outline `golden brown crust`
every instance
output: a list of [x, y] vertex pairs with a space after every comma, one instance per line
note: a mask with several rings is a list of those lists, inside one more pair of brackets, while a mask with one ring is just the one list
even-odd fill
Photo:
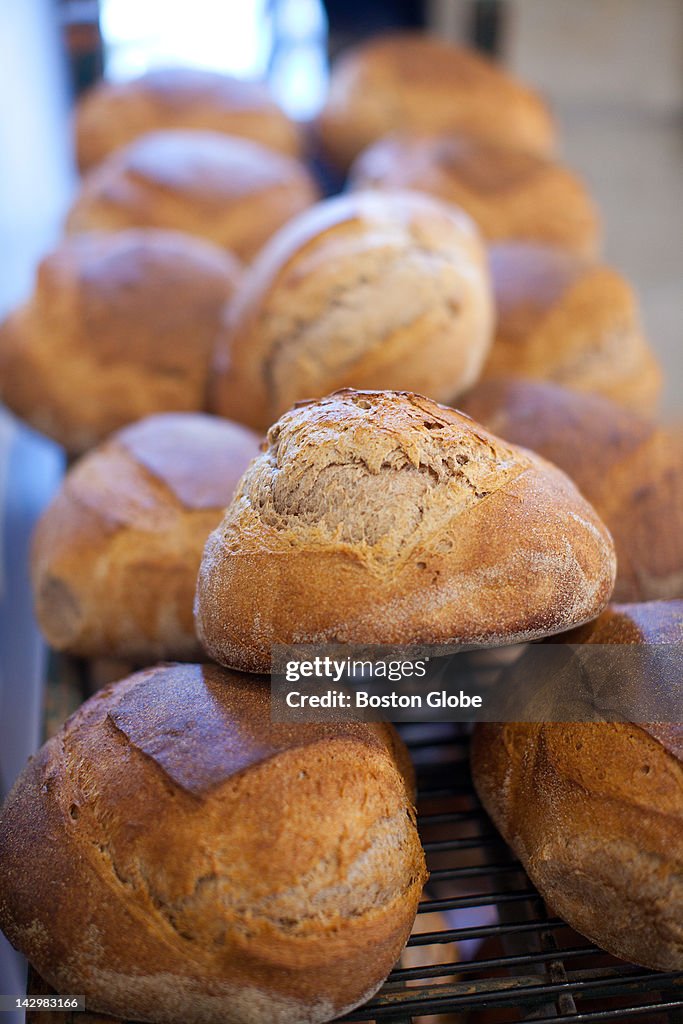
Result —
[[615, 542], [618, 569], [614, 597], [622, 601], [642, 601], [683, 597], [683, 437], [679, 426], [659, 428], [652, 422], [596, 395], [582, 394], [552, 384], [529, 380], [500, 378], [480, 382], [460, 403], [462, 410], [510, 442], [532, 449], [568, 473], [611, 531]]
[[417, 189], [458, 205], [471, 215], [488, 240], [520, 240], [559, 245], [583, 257], [596, 257], [600, 246], [600, 221], [597, 209], [581, 180], [564, 165], [537, 155], [461, 136], [449, 135], [434, 136], [403, 133], [381, 139], [361, 154], [350, 171], [353, 187], [398, 188]]
[[39, 266], [34, 294], [0, 326], [0, 389], [3, 401], [19, 416], [66, 447], [72, 453], [82, 452], [128, 422], [158, 411], [195, 411], [204, 408], [208, 369], [224, 304], [241, 278], [237, 263], [225, 253], [203, 241], [172, 232], [128, 231], [110, 235], [85, 235], [61, 243]]
[[313, 1024], [333, 1018], [369, 997], [388, 974], [409, 934], [426, 872], [405, 781], [391, 751], [398, 742], [388, 725], [349, 724], [272, 726], [267, 681], [243, 678], [211, 666], [166, 666], [142, 672], [94, 696], [32, 760], [16, 784], [0, 816], [0, 926], [58, 992], [83, 992], [90, 1009], [162, 1024]]
[[554, 147], [554, 126], [547, 108], [539, 96], [501, 68], [475, 52], [433, 37], [416, 33], [395, 33], [379, 36], [348, 51], [336, 63], [332, 72], [328, 100], [318, 120], [317, 129], [325, 154], [331, 162], [344, 170], [366, 146], [392, 131], [459, 132], [533, 153], [548, 154]]
[[211, 392], [212, 411], [264, 430], [296, 400], [319, 397], [341, 386], [411, 388], [444, 399], [476, 380], [488, 347], [493, 324], [485, 257], [477, 230], [467, 216], [429, 197], [402, 191], [383, 193], [354, 193], [320, 203], [280, 231], [262, 251], [231, 308], [217, 350], [216, 373]]
[[301, 147], [297, 128], [273, 101], [264, 85], [200, 69], [171, 68], [153, 70], [133, 80], [123, 83], [101, 82], [79, 101], [75, 121], [76, 148], [79, 167], [84, 171], [98, 164], [114, 150], [128, 143], [138, 136], [162, 128], [209, 130], [246, 138], [287, 154], [296, 155]]
[[53, 648], [86, 657], [129, 659], [139, 665], [167, 658], [189, 660], [202, 656], [193, 628], [192, 607], [197, 573], [206, 539], [218, 523], [249, 460], [259, 452], [258, 437], [241, 426], [199, 414], [167, 414], [150, 417], [119, 432], [75, 464], [67, 474], [61, 488], [39, 521], [33, 538], [32, 577], [36, 614], [42, 631]]
[[211, 656], [222, 663], [252, 671], [268, 671], [272, 644], [338, 642], [387, 644], [480, 642], [497, 644], [556, 632], [595, 616], [610, 598], [615, 568], [611, 538], [594, 512], [562, 473], [532, 454], [505, 444], [464, 416], [420, 396], [391, 392], [357, 392], [346, 390], [288, 412], [269, 432], [268, 447], [250, 466], [223, 521], [207, 542], [198, 582], [196, 609], [198, 634]]
[[601, 394], [642, 414], [651, 414], [656, 408], [662, 387], [662, 377], [659, 365], [643, 334], [636, 298], [628, 282], [610, 267], [588, 265], [565, 250], [530, 243], [498, 243], [491, 247], [490, 258], [497, 318], [495, 337], [483, 373], [483, 377], [515, 375], [550, 381], [578, 390]]
[[319, 194], [310, 174], [300, 162], [251, 141], [203, 131], [166, 130], [147, 133], [116, 152], [87, 176], [67, 217], [66, 228], [71, 234], [86, 231], [114, 231], [134, 227], [171, 229], [202, 237], [236, 254], [241, 260], [250, 260], [280, 226], [316, 201]]
[[[489, 813], [550, 906], [574, 928], [618, 957], [660, 970], [683, 970], [683, 861], [681, 835], [683, 828], [683, 725], [643, 726], [626, 723], [560, 723], [489, 724], [476, 726], [471, 760], [475, 785]], [[683, 643], [683, 601], [612, 607], [593, 624], [566, 635], [567, 643]]]

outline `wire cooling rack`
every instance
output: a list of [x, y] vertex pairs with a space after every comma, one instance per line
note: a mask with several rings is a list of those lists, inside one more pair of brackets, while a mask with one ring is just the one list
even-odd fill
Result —
[[602, 952], [550, 914], [520, 866], [495, 831], [473, 791], [468, 764], [468, 737], [454, 725], [412, 725], [401, 728], [417, 767], [419, 823], [431, 874], [426, 897], [421, 904], [415, 928], [401, 962], [374, 1000], [343, 1018], [346, 1022], [390, 1022], [394, 1024], [503, 1024], [508, 1021], [532, 1020], [537, 1024], [562, 1020], [587, 1023], [636, 1019], [650, 1024], [683, 1023], [683, 973], [655, 973], [618, 960]]
[[[562, 1020], [586, 1024], [634, 1019], [649, 1024], [683, 1024], [683, 973], [656, 973], [622, 962], [600, 951], [552, 915], [488, 819], [473, 790], [468, 761], [469, 740], [462, 726], [453, 723], [407, 724], [400, 729], [410, 749], [417, 771], [419, 824], [430, 870], [429, 883], [406, 951], [380, 992], [365, 1006], [345, 1016], [343, 1021], [370, 1024], [498, 1024], [528, 1020], [541, 1024]], [[47, 721], [50, 734], [82, 700], [88, 691], [82, 666], [61, 658], [48, 691]], [[49, 1014], [50, 1024], [90, 1024], [114, 1019], [86, 1013]], [[35, 994], [51, 991], [32, 973], [28, 989]], [[46, 1016], [28, 1013], [27, 1024], [41, 1024]]]

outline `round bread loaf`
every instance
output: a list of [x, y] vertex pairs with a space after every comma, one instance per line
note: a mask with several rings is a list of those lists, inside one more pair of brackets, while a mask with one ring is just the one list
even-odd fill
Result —
[[642, 601], [683, 597], [683, 433], [679, 426], [661, 427], [599, 396], [583, 394], [551, 384], [527, 380], [508, 378], [482, 381], [459, 403], [463, 411], [509, 442], [531, 448], [567, 473], [598, 513], [613, 535], [617, 556], [617, 577], [613, 598], [622, 601]]
[[206, 539], [220, 520], [249, 461], [259, 452], [258, 438], [244, 427], [201, 414], [180, 413], [154, 415], [117, 433], [77, 462], [68, 472], [58, 493], [40, 518], [33, 538], [32, 579], [37, 620], [49, 644], [55, 649], [87, 657], [127, 659], [138, 665], [163, 659], [190, 660], [201, 656], [193, 625], [192, 609], [197, 573]]
[[222, 522], [208, 540], [200, 569], [195, 607], [198, 634], [209, 654], [221, 663], [251, 671], [269, 671], [272, 645], [298, 643], [419, 644], [507, 644], [556, 632], [594, 617], [605, 605], [613, 588], [615, 564], [611, 538], [600, 520], [563, 473], [531, 453], [506, 444], [461, 414], [412, 393], [344, 391], [317, 402], [301, 403], [272, 426], [264, 452], [251, 463]]
[[[683, 725], [670, 723], [638, 725], [627, 722], [562, 722], [486, 724], [476, 726], [472, 754], [473, 779], [482, 802], [550, 907], [579, 932], [616, 956], [659, 970], [683, 970]], [[594, 623], [566, 635], [569, 643], [681, 645], [683, 641], [683, 601], [613, 606]]]
[[315, 202], [319, 194], [311, 176], [301, 162], [245, 139], [203, 131], [166, 130], [147, 133], [116, 152], [87, 176], [67, 216], [66, 227], [70, 234], [86, 231], [116, 231], [134, 226], [172, 229], [205, 238], [249, 261], [278, 227]]
[[497, 243], [490, 248], [490, 259], [497, 318], [494, 340], [482, 376], [516, 375], [551, 381], [578, 390], [601, 394], [637, 411], [648, 414], [656, 408], [661, 391], [662, 375], [657, 361], [644, 336], [635, 297], [631, 287], [621, 275], [609, 267], [589, 265], [566, 250], [555, 247], [523, 243]]
[[0, 814], [0, 925], [9, 939], [59, 993], [84, 993], [88, 1008], [129, 1019], [166, 1024], [317, 1024], [344, 1013], [373, 995], [392, 968], [410, 932], [426, 873], [407, 778], [407, 755], [391, 725], [347, 723], [278, 726], [270, 723], [269, 684], [204, 665], [155, 667], [121, 681], [87, 701], [26, 766]]
[[462, 136], [428, 136], [401, 134], [380, 139], [361, 154], [351, 170], [351, 182], [355, 188], [400, 188], [417, 189], [458, 205], [473, 217], [485, 237], [490, 240], [519, 240], [556, 244], [585, 257], [594, 257], [598, 252], [600, 241], [599, 215], [595, 205], [578, 177], [562, 164], [537, 155]]
[[360, 152], [376, 140], [393, 131], [460, 132], [533, 153], [548, 154], [554, 147], [554, 126], [547, 108], [539, 96], [505, 71], [476, 52], [427, 35], [416, 33], [394, 33], [376, 37], [349, 50], [338, 59], [332, 70], [328, 100], [318, 120], [317, 130], [324, 153], [333, 164], [345, 169]]
[[485, 255], [476, 228], [465, 214], [432, 198], [409, 192], [364, 193], [343, 196], [321, 203], [283, 228], [260, 253], [230, 309], [219, 343], [210, 399], [213, 411], [264, 430], [297, 400], [322, 396], [341, 386], [411, 388], [444, 399], [476, 381], [491, 340], [492, 314]]
[[72, 453], [82, 452], [125, 424], [158, 411], [192, 411], [204, 408], [208, 371], [224, 303], [230, 297], [241, 275], [234, 259], [208, 243], [173, 232], [129, 231], [108, 235], [86, 235], [63, 242], [40, 263], [33, 295], [0, 326], [0, 396], [13, 412], [66, 447]]
[[265, 85], [198, 68], [179, 67], [153, 70], [126, 82], [102, 82], [85, 94], [77, 106], [75, 124], [77, 158], [80, 169], [85, 170], [99, 163], [114, 150], [128, 143], [138, 136], [157, 129], [171, 128], [208, 130], [246, 138], [291, 155], [299, 152], [300, 142], [296, 126], [273, 101]]

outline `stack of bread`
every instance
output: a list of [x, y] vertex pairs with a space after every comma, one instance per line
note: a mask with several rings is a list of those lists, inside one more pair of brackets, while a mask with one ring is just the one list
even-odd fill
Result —
[[[583, 184], [554, 159], [554, 124], [539, 96], [474, 53], [423, 36], [387, 36], [342, 56], [313, 135], [328, 160], [353, 173], [350, 193], [319, 201], [299, 133], [261, 88], [194, 70], [152, 73], [124, 86], [102, 85], [82, 102], [76, 118], [78, 161], [87, 175], [67, 219], [68, 237], [41, 263], [33, 295], [0, 326], [0, 394], [9, 407], [76, 457], [35, 532], [31, 573], [39, 623], [52, 648], [78, 658], [123, 660], [137, 670], [93, 695], [28, 764], [0, 813], [0, 928], [56, 992], [83, 993], [92, 1011], [159, 1024], [317, 1024], [356, 1008], [383, 984], [411, 932], [426, 873], [414, 812], [414, 780], [407, 751], [391, 724], [272, 724], [267, 681], [273, 645], [339, 643], [499, 647], [569, 633], [572, 643], [612, 642], [632, 622], [627, 642], [681, 641], [681, 602], [606, 609], [615, 587], [620, 601], [683, 597], [683, 552], [679, 528], [683, 475], [677, 432], [652, 421], [661, 379], [626, 281], [599, 262], [600, 220]], [[614, 953], [657, 968], [683, 968], [680, 832], [683, 821], [683, 752], [678, 731], [609, 726], [610, 778], [593, 773], [598, 732], [579, 741], [557, 724], [552, 730], [483, 727], [476, 739], [475, 772], [480, 796], [544, 895], [576, 927]], [[645, 803], [656, 822], [640, 862], [629, 867], [620, 815], [600, 817], [615, 788], [631, 819]], [[627, 895], [640, 926], [627, 936], [616, 909]], [[634, 770], [618, 773], [626, 749]], [[461, 398], [468, 416], [444, 404]]]

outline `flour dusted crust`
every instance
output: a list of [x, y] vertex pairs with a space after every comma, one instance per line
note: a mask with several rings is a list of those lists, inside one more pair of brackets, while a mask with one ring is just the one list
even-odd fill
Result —
[[389, 644], [467, 642], [501, 644], [552, 633], [594, 617], [609, 600], [616, 567], [611, 539], [605, 527], [564, 474], [531, 453], [502, 442], [463, 415], [414, 394], [344, 390], [319, 401], [299, 404], [269, 430], [267, 448], [250, 466], [223, 521], [208, 540], [200, 570], [195, 608], [198, 634], [209, 654], [222, 663], [251, 671], [269, 670], [272, 643], [347, 642]]
[[278, 228], [317, 200], [318, 191], [308, 170], [296, 159], [274, 151], [252, 141], [211, 132], [165, 129], [145, 134], [114, 153], [87, 176], [67, 216], [66, 229], [71, 234], [87, 231], [116, 231], [137, 226], [178, 230], [207, 239], [248, 262]]
[[84, 993], [90, 1009], [124, 1018], [168, 1024], [319, 1024], [349, 1010], [373, 994], [393, 966], [410, 932], [425, 877], [424, 860], [415, 825], [411, 781], [403, 776], [406, 753], [391, 726], [385, 724], [271, 725], [268, 681], [241, 677], [212, 666], [168, 666], [152, 668], [113, 685], [89, 700], [35, 756], [20, 777], [0, 815], [0, 927], [56, 991]]
[[657, 426], [654, 422], [600, 396], [582, 393], [545, 382], [508, 378], [491, 378], [478, 383], [460, 403], [464, 411], [509, 441], [532, 449], [567, 473], [596, 510], [614, 537], [618, 567], [614, 598], [620, 601], [647, 601], [683, 597], [683, 435], [680, 426]]
[[351, 169], [351, 182], [355, 188], [406, 188], [420, 190], [459, 206], [473, 217], [486, 239], [528, 241], [558, 245], [585, 258], [596, 257], [600, 246], [600, 219], [596, 206], [578, 176], [563, 164], [534, 154], [458, 135], [422, 135], [403, 132], [381, 139], [361, 154]]
[[[560, 723], [487, 724], [477, 726], [473, 743], [472, 763], [474, 782], [485, 807], [551, 908], [582, 934], [616, 956], [658, 970], [683, 970], [683, 726], [674, 723], [641, 726], [630, 723]], [[683, 601], [611, 606], [596, 622], [566, 635], [569, 643], [629, 643], [654, 644], [683, 643]]]
[[338, 59], [332, 70], [328, 99], [318, 119], [317, 132], [325, 155], [333, 163], [344, 170], [367, 145], [393, 131], [460, 132], [528, 152], [547, 154], [554, 148], [554, 125], [547, 108], [540, 97], [503, 69], [476, 52], [424, 34], [406, 32], [381, 35], [349, 50]]
[[141, 135], [157, 129], [180, 129], [209, 130], [246, 138], [287, 154], [295, 155], [300, 149], [299, 134], [296, 127], [271, 98], [265, 85], [202, 69], [178, 68], [155, 69], [127, 82], [102, 82], [85, 94], [78, 103], [75, 120], [76, 147], [79, 167], [83, 172], [101, 162], [112, 152]]
[[173, 232], [134, 229], [113, 234], [88, 234], [62, 242], [40, 264], [32, 296], [0, 325], [0, 395], [14, 413], [63, 445], [73, 455], [84, 451], [126, 424], [152, 413], [168, 411], [198, 411], [204, 407], [208, 371], [222, 310], [240, 280], [240, 268], [235, 259], [206, 242]]
[[515, 375], [554, 382], [579, 391], [600, 394], [644, 415], [655, 412], [662, 388], [661, 368], [643, 333], [636, 297], [629, 283], [611, 267], [586, 263], [574, 254], [554, 246], [517, 242], [500, 242], [490, 248], [490, 262], [496, 310], [496, 329], [492, 346], [483, 371], [482, 377]]
[[53, 648], [86, 657], [127, 659], [140, 666], [161, 659], [190, 659], [202, 657], [193, 626], [192, 606], [198, 568], [206, 538], [219, 522], [249, 461], [259, 450], [258, 438], [244, 427], [201, 414], [162, 414], [145, 419], [119, 432], [72, 466], [56, 496], [38, 521], [33, 539], [31, 572], [35, 609], [41, 630]]
[[490, 289], [485, 253], [477, 229], [466, 215], [430, 197], [411, 192], [353, 193], [321, 203], [287, 225], [261, 252], [229, 310], [218, 348], [211, 394], [212, 410], [264, 430], [297, 400], [320, 397], [342, 386], [410, 388], [444, 399], [462, 390], [478, 378], [493, 331]]

